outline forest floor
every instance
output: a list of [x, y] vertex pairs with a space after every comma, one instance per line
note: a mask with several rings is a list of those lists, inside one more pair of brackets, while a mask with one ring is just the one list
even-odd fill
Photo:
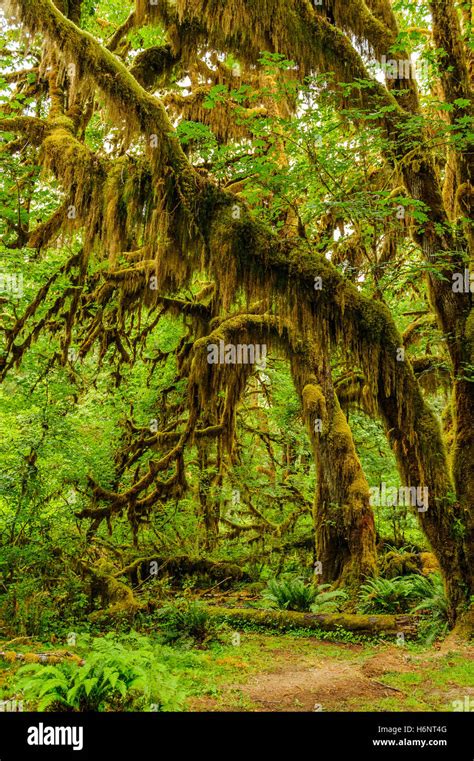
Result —
[[[387, 641], [366, 640], [354, 642], [326, 641], [301, 630], [283, 633], [275, 631], [249, 630], [240, 632], [240, 642], [229, 628], [222, 630], [218, 641], [210, 643], [208, 647], [165, 647], [166, 659], [177, 681], [183, 699], [181, 710], [195, 712], [267, 712], [340, 711], [344, 712], [439, 711], [468, 710], [474, 706], [474, 645], [443, 643], [427, 648], [426, 644], [408, 642], [402, 647]], [[0, 691], [4, 698], [19, 697], [11, 692], [15, 674], [21, 664], [0, 660]], [[7, 648], [20, 652], [56, 652], [58, 645], [27, 638], [24, 643]], [[87, 659], [88, 640], [80, 638], [75, 654]], [[144, 634], [159, 646], [155, 633]], [[35, 710], [31, 704], [24, 710]]]
[[302, 711], [454, 711], [456, 706], [453, 701], [474, 705], [474, 646], [463, 645], [453, 650], [414, 645], [403, 647], [386, 644], [355, 644], [326, 642], [312, 637], [293, 636], [288, 634], [263, 634], [252, 632], [242, 634], [240, 648], [234, 648], [234, 655], [208, 655], [215, 682], [210, 694], [198, 696], [188, 701], [188, 711], [262, 711], [269, 712]]
[[[163, 645], [161, 628], [152, 617], [143, 621], [138, 633], [160, 652], [179, 689], [181, 710], [195, 712], [293, 712], [324, 711], [360, 712], [423, 711], [446, 712], [474, 709], [474, 644], [447, 639], [428, 646], [422, 639], [397, 644], [394, 637], [376, 638], [363, 637], [347, 631], [318, 633], [305, 629], [282, 631], [246, 624], [236, 632], [228, 622], [217, 626], [216, 637], [203, 646], [195, 643]], [[77, 647], [65, 646], [65, 639], [52, 637], [50, 641], [27, 637], [9, 640], [0, 636], [0, 650], [28, 653], [68, 652], [87, 660], [93, 636], [100, 639], [107, 633], [110, 638], [126, 642], [128, 634], [109, 630], [78, 634]], [[22, 697], [14, 692], [15, 676], [21, 664], [0, 658], [0, 698]], [[243, 592], [206, 595], [206, 602], [232, 607], [256, 599]], [[27, 710], [35, 710], [25, 694]]]

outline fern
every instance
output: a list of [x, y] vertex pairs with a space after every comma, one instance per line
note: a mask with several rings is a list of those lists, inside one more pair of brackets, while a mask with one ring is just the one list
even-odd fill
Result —
[[273, 606], [280, 609], [304, 612], [311, 611], [317, 613], [337, 611], [342, 603], [347, 599], [347, 595], [341, 591], [328, 591], [331, 585], [323, 584], [318, 586], [307, 584], [301, 579], [280, 580], [272, 579], [269, 583], [263, 597]]
[[428, 613], [430, 618], [423, 624], [421, 628], [424, 635], [426, 644], [431, 644], [433, 640], [446, 634], [449, 626], [449, 604], [442, 579], [440, 574], [432, 574], [427, 577], [419, 576], [413, 577], [411, 581], [412, 596], [419, 601], [418, 605], [414, 608], [414, 612]]
[[441, 576], [437, 574], [433, 574], [428, 577], [417, 574], [387, 579], [379, 578], [371, 580], [362, 585], [359, 597], [359, 610], [364, 613], [395, 613], [407, 611], [426, 613], [429, 617], [421, 624], [421, 631], [425, 632], [427, 644], [431, 642], [435, 637], [446, 633], [448, 625], [449, 606]]
[[204, 606], [197, 602], [193, 602], [183, 599], [172, 605], [168, 605], [160, 611], [159, 618], [162, 624], [162, 635], [165, 643], [186, 642], [191, 642], [202, 646], [217, 638], [218, 627]]
[[371, 579], [362, 585], [359, 594], [359, 610], [363, 613], [399, 613], [407, 610], [409, 606], [411, 596], [410, 585], [407, 581], [407, 578], [399, 576], [391, 579], [377, 578]]
[[[315, 601], [311, 607], [311, 611], [314, 613], [332, 613], [340, 611], [342, 604], [348, 599], [348, 595], [344, 592], [340, 590], [332, 590], [334, 591], [318, 591]], [[322, 590], [325, 586], [329, 587], [331, 585], [319, 585], [317, 589]]]
[[315, 587], [306, 583], [300, 579], [281, 580], [273, 579], [268, 582], [267, 589], [264, 593], [264, 598], [274, 607], [285, 610], [290, 610], [304, 612], [309, 611], [315, 600], [317, 592]]
[[147, 709], [153, 704], [160, 710], [178, 710], [181, 706], [183, 696], [179, 693], [176, 680], [165, 666], [158, 661], [157, 653], [148, 642], [137, 649], [126, 648], [120, 643], [106, 638], [93, 640], [91, 648], [83, 666], [64, 662], [56, 666], [44, 666], [40, 664], [28, 664], [19, 669], [17, 687], [32, 701], [36, 701], [38, 711], [68, 708], [74, 711], [134, 710]]

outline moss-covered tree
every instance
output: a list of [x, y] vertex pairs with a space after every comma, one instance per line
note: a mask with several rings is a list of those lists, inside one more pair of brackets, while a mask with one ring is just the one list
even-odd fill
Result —
[[[429, 2], [435, 64], [440, 77], [437, 99], [446, 129], [441, 152], [430, 134], [430, 108], [425, 109], [414, 79], [404, 67], [413, 41], [401, 43], [397, 19], [388, 0], [313, 5], [309, 0], [231, 0], [202, 3], [196, 0], [150, 3], [139, 0], [107, 41], [84, 30], [80, 2], [16, 0], [7, 2], [8, 17], [45, 40], [34, 85], [19, 73], [16, 94], [35, 98], [41, 105], [34, 116], [29, 109], [8, 105], [0, 128], [8, 135], [6, 154], [29, 153], [63, 188], [61, 203], [32, 229], [21, 219], [11, 246], [26, 245], [39, 253], [67, 231], [80, 237], [81, 246], [41, 288], [23, 315], [15, 315], [5, 332], [6, 346], [0, 362], [3, 376], [18, 363], [44, 330], [61, 334], [63, 363], [74, 342], [84, 357], [97, 345], [101, 359], [112, 346], [120, 364], [132, 363], [143, 334], [136, 316], [133, 341], [129, 341], [130, 321], [144, 309], [161, 304], [177, 309], [176, 292], [192, 286], [198, 273], [213, 282], [206, 302], [189, 305], [189, 336], [180, 349], [180, 373], [189, 379], [188, 413], [180, 429], [155, 433], [160, 452], [129, 488], [112, 490], [91, 482], [92, 505], [82, 513], [95, 527], [125, 508], [134, 527], [159, 499], [174, 499], [186, 490], [184, 450], [196, 437], [218, 435], [216, 466], [219, 482], [221, 439], [230, 450], [234, 416], [248, 373], [240, 369], [225, 381], [226, 399], [218, 401], [222, 383], [216, 377], [206, 384], [203, 364], [196, 353], [234, 312], [245, 313], [245, 305], [259, 303], [261, 312], [289, 329], [304, 348], [306, 366], [315, 374], [303, 382], [300, 365], [293, 373], [308, 421], [315, 412], [323, 421], [322, 437], [313, 441], [319, 476], [316, 503], [318, 551], [325, 553], [328, 578], [359, 577], [374, 571], [373, 528], [367, 488], [348, 425], [335, 394], [330, 358], [337, 356], [363, 376], [366, 406], [383, 422], [405, 484], [429, 488], [430, 509], [417, 515], [446, 579], [453, 622], [473, 594], [474, 453], [473, 314], [471, 289], [456, 293], [452, 280], [472, 264], [472, 151], [467, 128], [472, 115], [468, 46], [469, 24], [451, 0]], [[245, 150], [252, 120], [264, 115], [278, 132], [259, 136], [260, 156], [273, 156], [275, 171], [291, 170], [282, 156], [290, 138], [282, 115], [298, 113], [298, 83], [320, 71], [331, 75], [311, 91], [322, 103], [329, 89], [350, 145], [357, 131], [373, 125], [379, 137], [379, 161], [367, 174], [368, 187], [388, 204], [408, 211], [397, 228], [384, 216], [379, 243], [374, 225], [358, 221], [344, 205], [310, 222], [303, 193], [277, 208], [270, 223], [245, 193], [248, 182], [258, 174], [258, 162], [250, 162], [248, 175], [225, 183], [211, 153], [207, 162], [182, 145], [174, 126], [183, 116], [212, 130], [219, 147], [235, 141]], [[405, 255], [410, 244], [422, 259], [430, 305], [442, 341], [451, 378], [452, 443], [449, 457], [438, 420], [423, 393], [409, 358], [403, 354], [403, 337], [376, 281], [372, 295], [363, 294], [356, 278], [341, 272], [333, 232], [344, 225], [353, 228], [342, 253], [355, 274], [365, 256], [376, 268]], [[101, 109], [108, 115], [107, 150], [92, 143], [89, 126]], [[130, 56], [130, 32], [155, 28], [158, 44], [145, 45], [137, 56]], [[384, 80], [369, 71], [367, 62], [380, 60], [391, 58], [401, 75]], [[208, 446], [201, 448], [202, 504], [207, 521]], [[55, 279], [67, 275], [72, 282], [55, 301], [48, 294]], [[327, 505], [336, 506], [335, 537], [323, 525]], [[260, 77], [263, 50], [279, 65]], [[310, 154], [307, 171], [322, 172], [317, 154]], [[264, 198], [272, 205], [278, 193], [278, 183], [270, 184]], [[271, 93], [281, 84], [285, 96], [275, 110]], [[179, 96], [174, 83], [187, 77], [186, 93]], [[166, 479], [159, 476], [172, 466], [175, 472]], [[235, 72], [224, 56], [234, 56]], [[248, 88], [236, 93], [235, 82]]]

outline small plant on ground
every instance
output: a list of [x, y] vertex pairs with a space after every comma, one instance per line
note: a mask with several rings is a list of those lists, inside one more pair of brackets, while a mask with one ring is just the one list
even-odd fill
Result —
[[419, 601], [413, 611], [427, 614], [427, 619], [423, 621], [420, 630], [421, 635], [425, 637], [426, 644], [430, 644], [435, 639], [443, 636], [447, 634], [449, 623], [449, 605], [444, 586], [443, 581], [440, 574], [432, 574], [427, 577], [417, 575], [410, 578], [411, 592], [412, 598]]
[[288, 610], [300, 612], [306, 612], [310, 611], [318, 613], [329, 612], [335, 612], [348, 597], [345, 593], [337, 590], [329, 591], [331, 584], [314, 585], [299, 579], [279, 580], [274, 579], [268, 582], [267, 589], [264, 594], [264, 599], [269, 602], [271, 606], [284, 610]]
[[264, 599], [273, 607], [283, 610], [289, 610], [303, 612], [310, 611], [312, 605], [315, 601], [317, 591], [315, 586], [306, 583], [301, 579], [294, 579], [282, 580], [274, 579], [270, 580], [263, 595]]
[[411, 592], [410, 585], [407, 581], [407, 577], [396, 577], [392, 579], [374, 578], [369, 580], [362, 585], [359, 594], [359, 603], [358, 608], [361, 613], [397, 613], [404, 612], [408, 609], [411, 597]]
[[218, 626], [204, 605], [198, 602], [182, 599], [171, 605], [165, 606], [160, 612], [158, 617], [161, 625], [162, 638], [165, 643], [195, 644], [202, 647], [218, 639]]
[[311, 606], [311, 612], [316, 613], [332, 613], [339, 612], [342, 606], [348, 598], [347, 594], [341, 590], [334, 590], [330, 591], [331, 584], [322, 584], [317, 587], [317, 594], [314, 602]]
[[397, 613], [402, 612], [421, 613], [423, 617], [419, 627], [420, 636], [429, 644], [438, 637], [443, 637], [447, 632], [449, 623], [449, 606], [443, 582], [440, 574], [436, 573], [427, 577], [417, 574], [389, 579], [378, 578], [367, 581], [361, 588], [359, 596], [359, 611], [363, 613]]

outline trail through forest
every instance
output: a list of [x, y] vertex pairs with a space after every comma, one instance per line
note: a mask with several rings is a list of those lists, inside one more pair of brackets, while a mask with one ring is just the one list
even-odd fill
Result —
[[[466, 645], [455, 653], [447, 648], [434, 647], [421, 653], [408, 652], [402, 647], [384, 644], [369, 648], [362, 644], [342, 643], [335, 644], [311, 638], [301, 640], [289, 638], [285, 641], [280, 637], [278, 642], [271, 636], [253, 635], [262, 667], [262, 672], [253, 675], [254, 658], [217, 658], [216, 663], [221, 665], [225, 663], [243, 672], [240, 683], [230, 680], [221, 684], [218, 695], [198, 697], [191, 701], [190, 708], [197, 711], [243, 711], [285, 712], [356, 711], [370, 710], [377, 706], [379, 710], [463, 710], [474, 701], [474, 686], [462, 685], [463, 679], [456, 670], [459, 656], [471, 667], [474, 661], [474, 647]], [[451, 678], [445, 679], [445, 670], [454, 669]]]

